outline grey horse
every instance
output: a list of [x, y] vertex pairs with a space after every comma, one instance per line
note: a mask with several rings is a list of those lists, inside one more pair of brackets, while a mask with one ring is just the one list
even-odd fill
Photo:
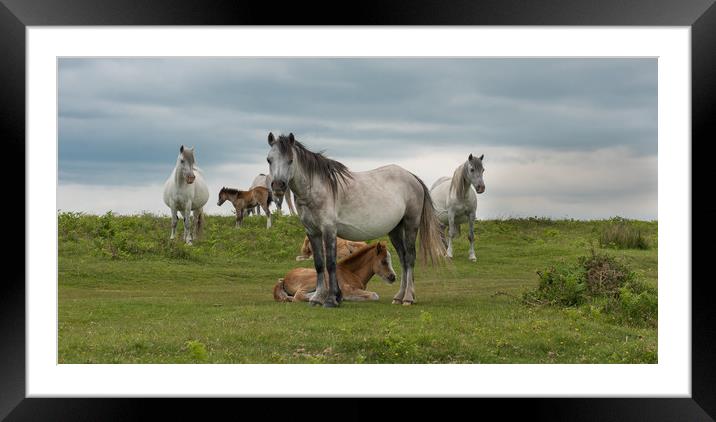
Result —
[[[336, 236], [355, 241], [375, 239], [388, 234], [399, 256], [403, 272], [399, 291], [393, 298], [393, 304], [410, 305], [415, 302], [413, 271], [416, 257], [416, 238], [420, 235], [421, 255], [424, 262], [440, 262], [445, 252], [440, 233], [440, 226], [427, 188], [417, 176], [396, 165], [389, 165], [362, 172], [352, 172], [341, 163], [309, 150], [296, 140], [293, 135], [275, 137], [269, 132], [268, 141], [270, 148], [267, 158], [272, 178], [271, 188], [277, 197], [289, 189], [294, 192], [298, 214], [309, 238], [314, 255], [314, 263], [317, 274], [317, 289], [310, 299], [312, 305], [322, 304], [325, 308], [338, 306], [342, 298], [336, 277]], [[327, 288], [324, 282], [324, 269], [328, 274]]]
[[476, 261], [474, 246], [474, 223], [476, 215], [477, 199], [475, 191], [479, 194], [485, 192], [485, 184], [483, 178], [484, 169], [483, 164], [484, 154], [478, 158], [470, 154], [467, 160], [455, 169], [452, 177], [443, 177], [437, 180], [430, 189], [430, 193], [437, 212], [438, 217], [443, 227], [447, 226], [449, 234], [447, 238], [447, 258], [453, 258], [452, 240], [460, 233], [460, 225], [467, 222], [469, 226], [468, 238], [470, 243], [469, 252], [469, 260]]

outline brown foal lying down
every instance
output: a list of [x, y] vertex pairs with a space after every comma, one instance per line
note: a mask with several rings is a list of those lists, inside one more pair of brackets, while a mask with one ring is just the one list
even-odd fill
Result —
[[[337, 260], [340, 260], [349, 256], [367, 245], [367, 243], [360, 241], [350, 241], [337, 237], [336, 250]], [[300, 261], [312, 259], [313, 254], [308, 236], [305, 236], [300, 252], [302, 254], [296, 257], [296, 261]]]
[[[392, 266], [390, 253], [381, 241], [364, 247], [346, 258], [338, 262], [336, 272], [338, 283], [344, 300], [351, 301], [379, 300], [377, 293], [365, 290], [368, 282], [375, 273], [389, 283], [393, 283], [397, 279]], [[316, 289], [317, 279], [316, 271], [312, 268], [297, 268], [288, 272], [284, 278], [280, 279], [274, 288], [273, 293], [275, 301], [284, 302], [309, 301]]]

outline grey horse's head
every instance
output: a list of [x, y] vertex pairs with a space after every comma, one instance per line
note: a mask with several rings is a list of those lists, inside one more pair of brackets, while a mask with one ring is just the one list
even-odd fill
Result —
[[192, 184], [195, 180], [196, 177], [194, 171], [195, 158], [194, 155], [194, 147], [190, 148], [186, 148], [182, 144], [180, 148], [180, 153], [177, 159], [178, 172], [180, 172], [180, 176], [184, 178], [187, 184]]
[[475, 189], [478, 194], [484, 193], [485, 189], [485, 184], [483, 178], [484, 168], [483, 164], [484, 154], [479, 157], [476, 157], [470, 154], [466, 163], [466, 170], [465, 172], [466, 176]]
[[272, 133], [268, 134], [268, 142], [270, 149], [267, 158], [270, 170], [271, 182], [271, 189], [275, 196], [282, 196], [288, 188], [288, 184], [294, 173], [294, 154], [293, 147], [295, 143], [295, 139], [293, 133], [289, 134], [286, 142], [278, 142]]

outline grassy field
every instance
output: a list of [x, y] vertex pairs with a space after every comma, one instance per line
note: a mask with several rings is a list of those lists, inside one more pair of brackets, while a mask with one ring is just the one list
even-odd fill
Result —
[[[645, 283], [657, 284], [657, 222], [631, 222], [643, 231], [651, 246], [645, 250], [599, 249], [600, 230], [609, 222], [536, 219], [485, 220], [477, 223], [477, 263], [468, 262], [466, 229], [455, 244], [455, 259], [438, 269], [418, 265], [415, 278], [417, 302], [412, 308], [390, 304], [399, 284], [388, 285], [376, 276], [367, 287], [381, 296], [379, 302], [344, 302], [340, 308], [327, 309], [302, 303], [276, 303], [271, 294], [277, 279], [296, 266], [313, 266], [312, 261], [295, 262], [304, 233], [297, 217], [279, 216], [270, 230], [265, 229], [265, 217], [246, 217], [243, 229], [233, 229], [233, 217], [208, 216], [205, 234], [192, 248], [169, 239], [170, 219], [150, 215], [128, 216], [59, 213], [59, 363], [657, 363], [657, 330], [654, 324], [626, 324], [589, 306], [571, 307], [528, 306], [521, 299], [524, 292], [535, 289], [539, 280], [535, 271], [588, 254], [591, 246], [624, 259]], [[391, 245], [394, 269], [400, 274], [400, 264]]]

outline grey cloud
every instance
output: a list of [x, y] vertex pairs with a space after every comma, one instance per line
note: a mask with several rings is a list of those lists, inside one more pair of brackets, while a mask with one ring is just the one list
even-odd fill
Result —
[[494, 147], [590, 152], [612, 147], [626, 147], [634, 157], [657, 155], [657, 59], [467, 59], [463, 58], [359, 59], [126, 58], [106, 59], [62, 58], [59, 63], [59, 149], [60, 183], [129, 184], [163, 182], [181, 144], [196, 146], [199, 165], [212, 168], [227, 163], [254, 165], [264, 160], [267, 131], [293, 133], [313, 150], [326, 150], [329, 156], [349, 162], [377, 155], [387, 160], [408, 158], [420, 151], [449, 148], [474, 151]]

